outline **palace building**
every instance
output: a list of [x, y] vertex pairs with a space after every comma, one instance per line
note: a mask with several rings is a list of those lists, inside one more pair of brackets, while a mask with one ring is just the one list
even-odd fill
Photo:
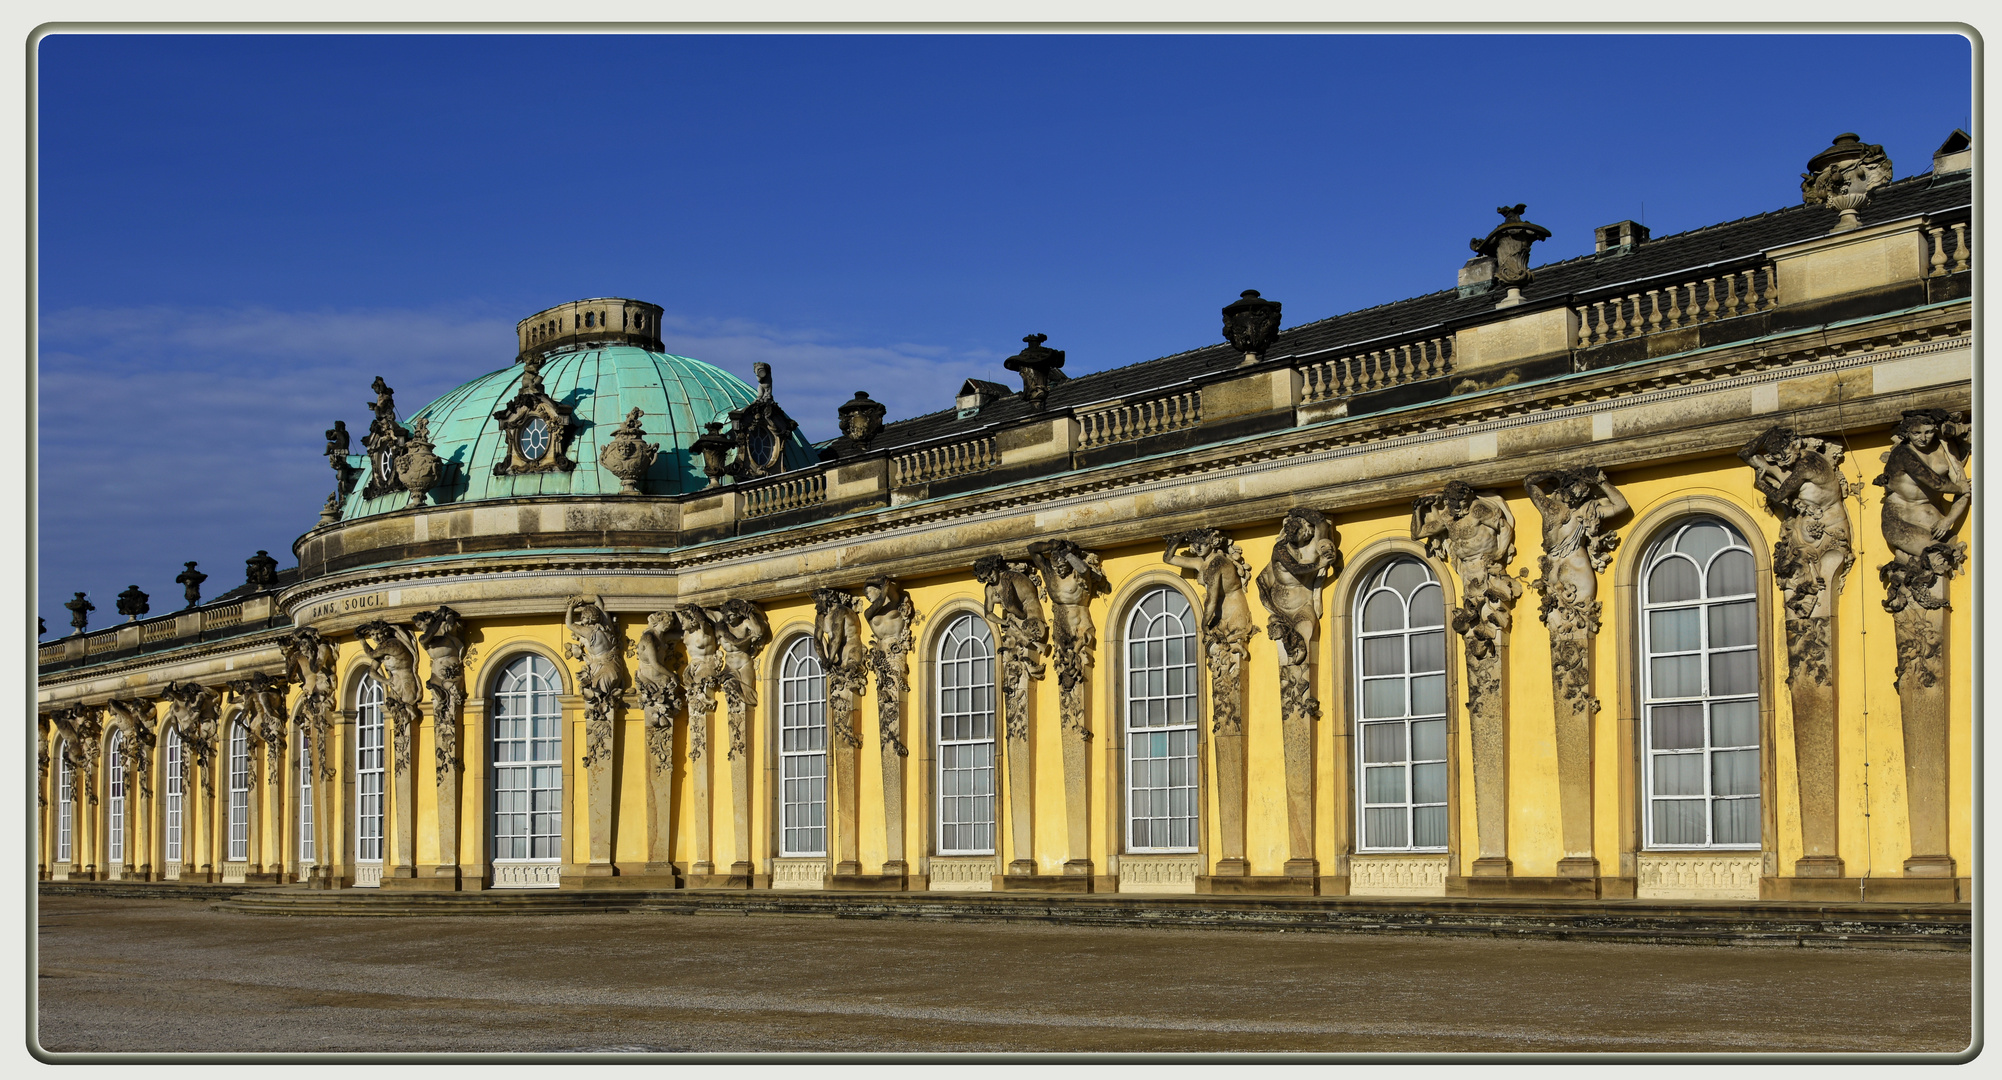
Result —
[[934, 413], [891, 422], [865, 392], [839, 408], [840, 437], [811, 444], [781, 405], [785, 376], [758, 365], [759, 386], [663, 349], [655, 304], [609, 297], [565, 303], [521, 321], [513, 360], [408, 413], [381, 371], [367, 422], [327, 433], [333, 492], [287, 568], [260, 551], [240, 586], [204, 602], [190, 563], [187, 608], [92, 629], [78, 593], [74, 635], [40, 646], [38, 859], [43, 879], [226, 882], [349, 890], [768, 889], [1967, 902], [1971, 869], [1971, 143], [1956, 131], [1925, 172], [1897, 179], [1881, 148], [1846, 134], [1808, 160], [1799, 204], [1666, 237], [1628, 220], [1599, 228], [1593, 254], [1533, 266], [1544, 230], [1513, 205], [1436, 293], [1298, 324], [1254, 290], [1222, 307], [1222, 341], [1122, 368], [1066, 377], [1063, 352], [1041, 335]]

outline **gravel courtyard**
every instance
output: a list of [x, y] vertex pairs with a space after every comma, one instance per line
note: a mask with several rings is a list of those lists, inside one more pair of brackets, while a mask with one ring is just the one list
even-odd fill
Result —
[[174, 1052], [551, 1051], [619, 1047], [712, 1052], [1669, 1051], [1961, 1051], [1971, 1039], [1971, 957], [1965, 953], [1848, 949], [1666, 946], [1282, 932], [660, 915], [576, 915], [540, 917], [278, 918], [212, 912], [201, 901], [49, 896], [39, 900], [39, 1039], [45, 1050]]

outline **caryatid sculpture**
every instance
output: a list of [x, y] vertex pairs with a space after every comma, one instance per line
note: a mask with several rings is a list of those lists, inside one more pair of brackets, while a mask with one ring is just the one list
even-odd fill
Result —
[[646, 629], [640, 634], [635, 651], [635, 681], [644, 717], [645, 737], [654, 770], [657, 774], [672, 767], [674, 715], [682, 706], [683, 693], [680, 678], [671, 666], [672, 636], [679, 632], [676, 613], [671, 611], [656, 611], [648, 615]]
[[400, 775], [408, 771], [411, 763], [411, 740], [422, 699], [423, 687], [416, 675], [417, 642], [408, 631], [378, 618], [356, 627], [355, 633], [366, 654], [362, 661], [374, 671], [383, 691], [385, 712], [390, 721], [395, 745], [394, 753], [395, 771]]
[[1256, 632], [1247, 594], [1254, 578], [1240, 548], [1228, 535], [1214, 528], [1199, 528], [1167, 537], [1162, 561], [1196, 573], [1200, 587], [1202, 638], [1207, 653], [1212, 699], [1212, 729], [1217, 779], [1220, 852], [1212, 871], [1214, 876], [1242, 877], [1249, 871], [1245, 856], [1246, 760], [1243, 735], [1244, 717], [1243, 667], [1249, 656], [1249, 640]]
[[338, 650], [313, 627], [301, 627], [280, 640], [280, 648], [286, 660], [290, 680], [301, 688], [291, 710], [291, 724], [309, 738], [322, 781], [332, 781], [335, 777], [327, 745], [337, 707], [335, 683]]
[[1242, 666], [1249, 654], [1248, 641], [1257, 631], [1249, 608], [1248, 591], [1254, 578], [1239, 546], [1226, 534], [1214, 528], [1198, 528], [1166, 538], [1163, 562], [1196, 572], [1202, 591], [1201, 625], [1211, 673], [1213, 734], [1241, 736], [1243, 720]]
[[1946, 662], [1950, 579], [1965, 565], [1966, 545], [1951, 539], [1971, 511], [1972, 488], [1966, 469], [1970, 428], [1963, 414], [1937, 409], [1905, 410], [1876, 483], [1885, 489], [1881, 522], [1893, 558], [1878, 569], [1885, 588], [1884, 607], [1894, 619], [1911, 851], [1903, 869], [1906, 877], [1949, 879], [1956, 875], [1949, 844], [1949, 707]]
[[707, 613], [716, 630], [725, 678], [723, 688], [727, 704], [730, 728], [730, 746], [725, 757], [734, 760], [746, 754], [745, 721], [749, 710], [757, 705], [756, 658], [771, 639], [771, 629], [763, 613], [753, 604], [740, 598], [733, 598]]
[[902, 760], [909, 752], [901, 738], [901, 714], [904, 695], [909, 689], [908, 657], [913, 647], [913, 628], [917, 620], [915, 604], [898, 582], [879, 576], [867, 580], [859, 607], [872, 635], [868, 660], [877, 677], [879, 740], [882, 767], [887, 856], [885, 873], [899, 872], [904, 866], [903, 812], [904, 806]]
[[997, 651], [1000, 658], [1007, 738], [1020, 741], [1028, 737], [1029, 703], [1029, 681], [1044, 678], [1043, 650], [1047, 641], [1047, 625], [1042, 612], [1038, 584], [1032, 576], [1033, 564], [992, 554], [976, 560], [973, 574], [985, 586], [984, 611], [1000, 631]]
[[580, 662], [579, 688], [585, 703], [585, 753], [581, 762], [587, 768], [611, 759], [613, 738], [613, 708], [624, 689], [626, 676], [623, 658], [623, 641], [612, 619], [597, 598], [573, 597], [567, 605], [564, 623], [573, 639], [565, 647], [567, 656]]
[[79, 704], [53, 714], [53, 718], [63, 739], [64, 757], [69, 761], [86, 800], [94, 805], [97, 801], [97, 787], [94, 780], [102, 749], [103, 723], [101, 708], [95, 705]]
[[412, 618], [417, 640], [428, 656], [430, 675], [425, 684], [432, 691], [434, 708], [434, 752], [437, 780], [442, 784], [449, 776], [457, 761], [457, 722], [466, 695], [464, 675], [465, 646], [460, 615], [452, 608], [442, 605], [435, 609], [414, 614]]
[[1597, 575], [1607, 568], [1620, 537], [1606, 523], [1628, 511], [1628, 503], [1599, 468], [1539, 473], [1526, 478], [1524, 487], [1542, 519], [1543, 548], [1535, 587], [1541, 594], [1540, 616], [1550, 634], [1553, 688], [1553, 712], [1564, 856], [1559, 865], [1560, 877], [1596, 878], [1591, 805], [1592, 719], [1600, 706], [1593, 692], [1592, 645], [1600, 626], [1601, 601], [1597, 600]]
[[122, 764], [133, 771], [142, 795], [149, 798], [153, 795], [150, 780], [150, 751], [156, 740], [155, 712], [152, 702], [142, 699], [114, 699], [106, 703], [117, 725], [127, 733], [121, 748]]
[[1084, 722], [1084, 706], [1090, 691], [1089, 672], [1095, 662], [1096, 632], [1089, 608], [1093, 598], [1110, 590], [1099, 556], [1066, 539], [1032, 542], [1027, 550], [1040, 574], [1043, 590], [1051, 601], [1051, 655], [1058, 672], [1063, 727], [1089, 741], [1091, 734]]
[[1321, 590], [1339, 571], [1341, 561], [1335, 528], [1320, 511], [1296, 507], [1284, 520], [1269, 563], [1256, 577], [1260, 600], [1268, 612], [1267, 635], [1275, 641], [1278, 654], [1282, 729], [1289, 821], [1289, 875], [1314, 876], [1319, 865], [1314, 861], [1312, 801], [1314, 724], [1322, 715], [1312, 678], [1312, 658], [1322, 613]]
[[1967, 545], [1949, 540], [1970, 511], [1972, 487], [1966, 472], [1970, 427], [1962, 414], [1936, 409], [1905, 410], [1889, 451], [1881, 455], [1886, 469], [1873, 483], [1885, 489], [1881, 522], [1893, 558], [1878, 569], [1886, 594], [1882, 606], [1898, 619], [1899, 654], [1896, 671], [1901, 687], [1906, 673], [1915, 669], [1921, 687], [1932, 687], [1940, 680], [1943, 652], [1939, 631], [1923, 613], [1944, 611], [1948, 605], [1948, 581], [1964, 565]]
[[824, 677], [832, 738], [839, 748], [852, 750], [861, 744], [854, 730], [853, 716], [858, 698], [866, 689], [866, 672], [862, 642], [854, 624], [855, 597], [838, 589], [823, 588], [814, 590], [815, 614], [815, 642]]
[[283, 782], [286, 741], [285, 729], [287, 717], [284, 701], [287, 682], [284, 676], [275, 677], [259, 672], [246, 677], [227, 681], [241, 711], [240, 721], [264, 745], [267, 761], [267, 782], [275, 786]]
[[1539, 559], [1540, 577], [1532, 584], [1541, 595], [1539, 615], [1551, 633], [1554, 686], [1561, 703], [1591, 702], [1587, 711], [1596, 712], [1599, 706], [1592, 692], [1589, 666], [1591, 642], [1600, 627], [1601, 602], [1596, 598], [1597, 575], [1608, 567], [1620, 537], [1603, 523], [1628, 511], [1628, 503], [1599, 468], [1540, 473], [1527, 477], [1523, 486], [1542, 517], [1543, 552]]
[[690, 713], [689, 752], [691, 760], [701, 760], [706, 750], [707, 727], [698, 717], [705, 719], [713, 709], [713, 697], [720, 690], [723, 679], [719, 636], [707, 610], [697, 605], [688, 604], [676, 607], [672, 612], [680, 628], [686, 660], [683, 672], [683, 684]]
[[205, 793], [212, 798], [215, 794], [213, 766], [220, 722], [220, 700], [216, 693], [194, 682], [169, 682], [162, 692], [169, 705], [162, 723], [177, 733], [181, 741], [186, 759], [201, 771]]
[[1515, 520], [1499, 493], [1478, 491], [1458, 480], [1449, 482], [1441, 493], [1414, 499], [1411, 538], [1424, 543], [1431, 558], [1449, 562], [1461, 580], [1461, 603], [1450, 615], [1451, 628], [1463, 641], [1472, 744], [1479, 859], [1474, 866], [1476, 876], [1507, 876], [1506, 740], [1500, 644], [1512, 621], [1510, 608], [1523, 588], [1507, 571], [1515, 556]]
[[1783, 595], [1787, 618], [1790, 660], [1789, 682], [1805, 675], [1818, 684], [1829, 684], [1829, 625], [1843, 576], [1854, 562], [1850, 524], [1843, 502], [1855, 490], [1839, 469], [1845, 455], [1843, 448], [1820, 438], [1804, 436], [1790, 428], [1774, 427], [1747, 444], [1738, 454], [1754, 471], [1754, 485], [1766, 497], [1769, 510], [1782, 521], [1782, 535], [1773, 550], [1773, 573]]
[[1772, 574], [1783, 595], [1803, 854], [1794, 867], [1797, 877], [1841, 877], [1843, 861], [1838, 848], [1838, 811], [1837, 707], [1830, 641], [1842, 578], [1853, 563], [1851, 528], [1844, 502], [1855, 490], [1839, 469], [1845, 453], [1838, 445], [1776, 426], [1748, 443], [1738, 454], [1754, 471], [1754, 486], [1766, 497], [1768, 509], [1781, 520], [1781, 535], [1773, 549]]
[[1338, 573], [1341, 561], [1335, 528], [1320, 511], [1300, 507], [1289, 512], [1273, 548], [1271, 562], [1256, 576], [1259, 596], [1269, 615], [1267, 635], [1278, 644], [1282, 709], [1285, 715], [1317, 720], [1321, 711], [1311, 682], [1311, 659], [1322, 613], [1320, 589]]

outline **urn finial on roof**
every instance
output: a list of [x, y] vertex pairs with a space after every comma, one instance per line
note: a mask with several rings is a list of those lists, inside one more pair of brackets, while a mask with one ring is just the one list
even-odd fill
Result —
[[1521, 290], [1535, 279], [1529, 268], [1529, 257], [1532, 243], [1551, 237], [1550, 230], [1521, 219], [1527, 204], [1495, 208], [1505, 219], [1485, 237], [1471, 240], [1470, 247], [1478, 254], [1494, 260], [1493, 281], [1508, 289], [1506, 296], [1496, 304], [1497, 309], [1523, 303]]
[[1256, 363], [1277, 339], [1280, 328], [1282, 304], [1262, 297], [1257, 289], [1247, 289], [1242, 292], [1241, 298], [1222, 309], [1223, 335], [1227, 342], [1244, 354], [1243, 364]]
[[1034, 407], [1040, 408], [1046, 397], [1050, 386], [1067, 378], [1061, 371], [1065, 358], [1064, 351], [1047, 348], [1043, 345], [1048, 335], [1036, 333], [1024, 337], [1025, 348], [1019, 353], [1006, 359], [1003, 365], [1009, 370], [1018, 372], [1023, 380], [1022, 396]]

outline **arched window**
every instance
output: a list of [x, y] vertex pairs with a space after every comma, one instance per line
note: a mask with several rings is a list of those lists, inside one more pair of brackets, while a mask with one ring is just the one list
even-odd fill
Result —
[[1672, 525], [1648, 553], [1643, 572], [1642, 664], [1647, 844], [1651, 847], [1757, 848], [1760, 841], [1759, 770], [1760, 684], [1754, 558], [1744, 537], [1716, 518], [1698, 518]]
[[242, 723], [231, 723], [229, 736], [228, 811], [228, 862], [243, 862], [248, 860], [248, 821], [250, 789], [250, 759], [248, 731]]
[[298, 804], [299, 860], [303, 865], [315, 862], [314, 820], [311, 755], [311, 735], [301, 730], [298, 739], [298, 762], [297, 767], [299, 783]]
[[1197, 849], [1197, 729], [1199, 721], [1195, 620], [1189, 604], [1178, 590], [1161, 586], [1142, 595], [1128, 619], [1125, 711], [1127, 814], [1126, 850], [1134, 852], [1189, 852]]
[[74, 810], [73, 798], [74, 774], [65, 746], [58, 744], [56, 751], [58, 759], [57, 796], [56, 862], [69, 863], [72, 859], [72, 849]]
[[116, 867], [124, 860], [124, 833], [126, 802], [125, 771], [121, 758], [124, 744], [124, 733], [115, 729], [107, 741], [104, 755], [107, 783], [107, 866]]
[[937, 662], [938, 853], [952, 855], [993, 854], [995, 849], [995, 748], [994, 655], [990, 631], [984, 619], [968, 614], [955, 619], [940, 640]]
[[781, 856], [823, 856], [826, 852], [826, 753], [825, 684], [822, 669], [809, 637], [800, 636], [781, 657], [779, 679], [780, 701], [781, 825]]
[[493, 855], [496, 862], [561, 862], [562, 793], [561, 680], [553, 664], [538, 655], [525, 655], [510, 662], [498, 678], [493, 697]]
[[364, 676], [358, 684], [356, 698], [356, 861], [363, 863], [381, 863], [383, 859], [382, 845], [384, 825], [384, 695], [380, 682], [372, 676]]
[[1391, 559], [1372, 572], [1357, 593], [1355, 654], [1358, 730], [1357, 796], [1362, 827], [1358, 851], [1444, 850], [1447, 846], [1446, 713], [1447, 702], [1443, 590], [1428, 564], [1409, 556]]
[[165, 861], [178, 863], [182, 858], [182, 826], [184, 771], [182, 742], [177, 729], [169, 727], [164, 738], [164, 831]]

